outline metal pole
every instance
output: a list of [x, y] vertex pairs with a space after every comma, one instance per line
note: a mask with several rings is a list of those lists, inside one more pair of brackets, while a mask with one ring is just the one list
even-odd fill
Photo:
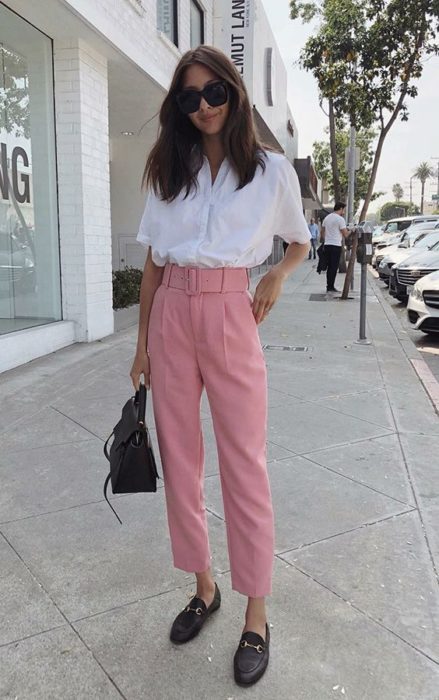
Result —
[[439, 208], [439, 157], [429, 157], [433, 160], [434, 160], [438, 161], [437, 170], [437, 182], [436, 201], [436, 207]]
[[359, 339], [361, 341], [366, 341], [366, 299], [367, 277], [367, 264], [362, 262], [361, 266], [360, 307], [360, 316]]
[[[361, 269], [360, 294], [360, 312], [359, 333], [359, 337], [357, 341], [354, 341], [358, 344], [368, 345], [372, 343], [366, 338], [366, 311], [367, 277], [367, 262], [361, 262]], [[366, 248], [365, 237], [362, 228], [357, 229], [357, 234], [359, 237], [359, 245], [364, 259], [366, 255]]]

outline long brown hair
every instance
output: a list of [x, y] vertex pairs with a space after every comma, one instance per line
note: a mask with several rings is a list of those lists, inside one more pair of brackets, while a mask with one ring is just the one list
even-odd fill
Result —
[[176, 94], [182, 89], [184, 73], [187, 67], [197, 63], [206, 66], [228, 84], [229, 100], [229, 114], [224, 128], [223, 137], [226, 156], [237, 174], [239, 183], [238, 190], [253, 180], [258, 164], [265, 170], [264, 147], [257, 136], [248, 95], [242, 79], [234, 64], [222, 51], [210, 46], [203, 45], [185, 53], [177, 66], [167, 95], [160, 109], [160, 129], [158, 138], [148, 157], [143, 175], [142, 185], [151, 187], [163, 200], [173, 201], [185, 187], [187, 196], [192, 188], [196, 186], [196, 176], [202, 164], [202, 135], [187, 116], [181, 113], [176, 102]]

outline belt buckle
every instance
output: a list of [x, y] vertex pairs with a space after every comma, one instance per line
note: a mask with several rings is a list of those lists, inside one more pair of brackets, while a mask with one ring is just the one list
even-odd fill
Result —
[[[199, 268], [187, 268], [185, 276], [185, 290], [188, 295], [199, 295], [201, 292], [200, 286], [200, 281]], [[195, 280], [195, 285], [192, 284]]]

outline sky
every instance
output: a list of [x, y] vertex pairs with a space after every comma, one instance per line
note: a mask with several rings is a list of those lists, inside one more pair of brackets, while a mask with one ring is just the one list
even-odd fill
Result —
[[[393, 200], [392, 185], [399, 182], [404, 189], [404, 199], [409, 200], [409, 179], [420, 162], [427, 161], [437, 170], [439, 154], [439, 102], [438, 95], [439, 57], [432, 57], [425, 65], [423, 76], [418, 82], [419, 95], [414, 99], [408, 99], [409, 113], [409, 122], [397, 121], [390, 131], [385, 142], [380, 162], [375, 189], [388, 193], [370, 205], [369, 211], [373, 212], [385, 201]], [[289, 0], [262, 0], [286, 68], [288, 75], [288, 98], [299, 133], [299, 157], [312, 156], [312, 145], [314, 141], [327, 138], [324, 130], [327, 125], [327, 118], [319, 106], [316, 82], [312, 74], [298, 67], [297, 62], [300, 52], [312, 30], [313, 25], [303, 25], [301, 20], [289, 20]], [[431, 194], [437, 193], [437, 177], [426, 182], [425, 195], [426, 199], [431, 199]], [[419, 181], [413, 177], [413, 202], [420, 204], [421, 186]]]

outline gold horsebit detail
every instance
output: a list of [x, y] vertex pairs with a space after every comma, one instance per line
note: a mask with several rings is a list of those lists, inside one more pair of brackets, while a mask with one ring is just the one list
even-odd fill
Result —
[[255, 649], [258, 653], [262, 653], [264, 651], [264, 647], [260, 644], [256, 645], [253, 645], [246, 641], [247, 640], [242, 640], [240, 645], [242, 649], [243, 648], [250, 647]]
[[201, 616], [203, 613], [202, 607], [192, 608], [188, 605], [185, 609], [185, 612], [189, 612], [191, 611], [195, 612], [198, 616]]

